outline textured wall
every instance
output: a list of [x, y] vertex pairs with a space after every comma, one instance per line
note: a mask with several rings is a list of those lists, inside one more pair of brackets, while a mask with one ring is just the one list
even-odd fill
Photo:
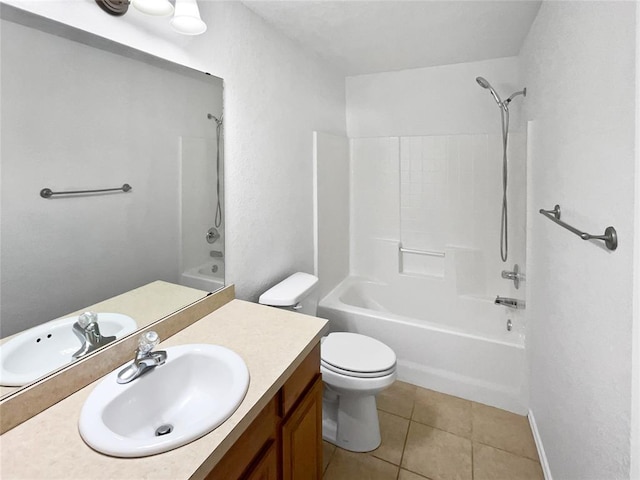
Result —
[[[544, 2], [520, 55], [528, 90], [526, 113], [529, 123], [528, 186], [528, 310], [531, 405], [554, 479], [629, 479], [630, 441], [631, 370], [634, 215], [634, 197], [635, 73], [634, 69], [635, 9], [634, 2]], [[549, 209], [560, 203], [564, 221], [591, 233], [601, 233], [608, 224], [617, 227], [620, 245], [614, 253], [604, 249], [600, 243], [584, 241], [536, 213], [539, 208]]]
[[166, 18], [154, 18], [143, 15], [132, 9], [123, 17], [111, 17], [100, 10], [93, 2], [53, 1], [48, 2], [12, 0], [11, 4], [221, 77], [225, 80], [225, 121], [226, 281], [235, 283], [238, 298], [255, 300], [265, 288], [296, 270], [313, 271], [313, 210], [312, 131], [317, 130], [339, 134], [345, 133], [344, 77], [319, 59], [305, 52], [295, 43], [276, 31], [238, 2], [200, 2], [201, 15], [209, 27], [204, 35], [191, 38], [173, 33]]
[[[350, 138], [363, 137], [500, 133], [500, 118], [498, 108], [488, 90], [483, 90], [474, 79], [479, 76], [485, 77], [505, 100], [513, 92], [522, 89], [523, 85], [519, 79], [517, 56], [498, 59], [367, 75], [347, 77], [346, 84], [348, 102], [347, 117], [347, 130]], [[519, 128], [522, 98], [520, 97], [511, 104], [511, 127], [515, 130]]]

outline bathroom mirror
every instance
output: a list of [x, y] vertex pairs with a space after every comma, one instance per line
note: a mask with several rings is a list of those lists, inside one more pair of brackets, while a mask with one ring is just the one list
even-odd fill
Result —
[[[171, 313], [224, 286], [224, 247], [222, 79], [197, 71], [1, 3], [1, 98], [0, 335], [3, 345], [23, 332], [91, 307], [99, 313], [117, 312], [132, 316], [138, 329]], [[128, 308], [134, 296], [136, 308]]]

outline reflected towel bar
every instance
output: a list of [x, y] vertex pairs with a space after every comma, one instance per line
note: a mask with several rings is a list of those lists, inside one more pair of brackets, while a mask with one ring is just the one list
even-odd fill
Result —
[[591, 240], [591, 239], [604, 241], [606, 246], [610, 250], [616, 250], [618, 242], [617, 237], [617, 233], [614, 227], [610, 226], [606, 228], [603, 235], [593, 235], [583, 232], [560, 220], [561, 213], [559, 205], [555, 205], [554, 210], [548, 210], [540, 209], [539, 212], [547, 218], [577, 235], [584, 240]]
[[445, 257], [445, 253], [444, 252], [432, 251], [428, 251], [412, 249], [405, 248], [400, 245], [398, 250], [402, 253], [408, 253], [422, 255], [440, 257]]
[[77, 191], [73, 191], [55, 192], [48, 188], [45, 188], [40, 191], [40, 196], [46, 199], [50, 198], [56, 195], [66, 195], [87, 194], [122, 191], [120, 192], [128, 192], [132, 190], [132, 187], [128, 184], [124, 184], [122, 187], [105, 189], [83, 190]]

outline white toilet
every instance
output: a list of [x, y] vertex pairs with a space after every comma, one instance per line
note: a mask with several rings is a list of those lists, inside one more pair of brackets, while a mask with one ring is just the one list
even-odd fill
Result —
[[[324, 384], [323, 403], [323, 438], [327, 441], [347, 450], [358, 452], [372, 451], [379, 446], [381, 441], [375, 395], [391, 385], [396, 379], [396, 356], [392, 349], [383, 343], [365, 335], [343, 332], [335, 332], [322, 339], [321, 350], [321, 371]], [[261, 304], [284, 308], [315, 316], [318, 302], [317, 277], [309, 274], [298, 272], [289, 277], [262, 294], [258, 300]]]

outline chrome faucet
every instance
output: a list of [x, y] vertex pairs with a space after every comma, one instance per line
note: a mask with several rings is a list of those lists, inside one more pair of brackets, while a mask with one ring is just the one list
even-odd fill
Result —
[[519, 289], [520, 282], [525, 280], [525, 275], [520, 272], [519, 265], [515, 264], [512, 271], [508, 271], [504, 270], [502, 271], [501, 275], [503, 279], [512, 280], [516, 289]]
[[159, 335], [154, 331], [149, 331], [139, 336], [138, 347], [135, 353], [135, 357], [132, 363], [120, 371], [117, 376], [117, 383], [121, 384], [125, 384], [130, 382], [141, 376], [148, 371], [165, 363], [167, 358], [167, 351], [151, 351], [159, 344]]
[[74, 360], [78, 359], [115, 340], [116, 336], [102, 336], [100, 330], [98, 322], [98, 315], [93, 312], [86, 312], [79, 316], [77, 321], [72, 326], [74, 332], [80, 339], [83, 343], [82, 347], [71, 356]]
[[496, 304], [505, 306], [509, 308], [518, 309], [525, 309], [525, 303], [524, 301], [512, 298], [497, 296], [494, 302]]

